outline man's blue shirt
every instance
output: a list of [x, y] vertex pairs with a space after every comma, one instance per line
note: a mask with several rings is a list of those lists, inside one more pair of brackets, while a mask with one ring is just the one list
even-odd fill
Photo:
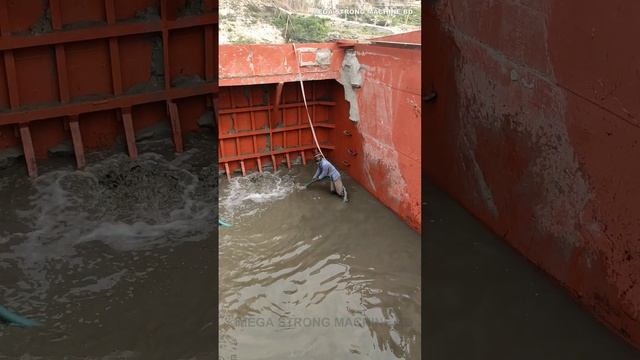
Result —
[[318, 164], [318, 168], [314, 176], [315, 178], [320, 179], [325, 178], [323, 177], [329, 176], [333, 182], [340, 178], [340, 174], [336, 168], [327, 160], [323, 158]]

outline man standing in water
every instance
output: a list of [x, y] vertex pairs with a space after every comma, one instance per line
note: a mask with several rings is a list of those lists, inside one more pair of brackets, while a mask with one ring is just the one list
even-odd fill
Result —
[[318, 165], [317, 170], [310, 183], [305, 186], [308, 186], [317, 181], [323, 180], [325, 177], [329, 177], [331, 181], [331, 191], [342, 197], [344, 202], [348, 201], [346, 188], [344, 186], [342, 182], [340, 173], [338, 171], [320, 152], [316, 152], [314, 155], [315, 160]]

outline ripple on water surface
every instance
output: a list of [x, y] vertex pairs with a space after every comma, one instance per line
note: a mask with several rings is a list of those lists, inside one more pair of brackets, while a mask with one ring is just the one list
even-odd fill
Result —
[[[177, 261], [168, 257], [181, 243], [209, 241], [215, 228], [212, 224], [216, 216], [214, 163], [207, 147], [193, 148], [178, 156], [166, 156], [151, 152], [144, 153], [134, 162], [123, 154], [103, 155], [81, 171], [62, 166], [45, 172], [35, 180], [26, 179], [22, 172], [5, 171], [0, 178], [0, 199], [4, 203], [0, 210], [0, 299], [3, 305], [46, 324], [40, 331], [47, 340], [38, 339], [26, 347], [33, 354], [47, 354], [55, 348], [49, 344], [69, 339], [79, 324], [85, 325], [98, 343], [100, 336], [114, 336], [113, 328], [102, 335], [98, 331], [108, 319], [110, 309], [118, 303], [127, 303], [140, 288], [149, 288], [155, 270]], [[15, 328], [0, 326], [2, 341], [27, 341]], [[123, 335], [123, 339], [104, 340], [103, 348], [94, 351], [103, 354], [109, 347], [129, 343]], [[82, 313], [77, 309], [97, 299], [103, 302], [89, 308], [100, 308], [96, 313]], [[71, 346], [68, 351], [82, 351]], [[136, 312], [145, 309], [135, 305]]]
[[345, 204], [329, 193], [328, 184], [317, 184], [306, 190], [300, 185], [310, 178], [313, 167], [305, 168], [233, 178], [230, 183], [223, 179], [220, 186], [220, 215], [234, 224], [231, 228], [223, 228], [220, 233], [220, 339], [222, 356], [244, 359], [272, 359], [293, 358], [316, 359], [338, 358], [387, 359], [420, 359], [420, 291], [419, 236], [366, 192], [346, 178], [352, 201]]

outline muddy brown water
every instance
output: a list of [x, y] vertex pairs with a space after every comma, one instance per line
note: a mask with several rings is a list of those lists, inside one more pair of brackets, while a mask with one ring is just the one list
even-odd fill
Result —
[[424, 327], [424, 359], [451, 359], [482, 360], [486, 359], [553, 360], [575, 359], [586, 360], [629, 360], [640, 359], [640, 352], [597, 321], [594, 316], [577, 304], [559, 285], [490, 231], [442, 191], [423, 180], [424, 257], [424, 317], [427, 321]]
[[0, 323], [0, 359], [212, 359], [217, 346], [215, 339], [215, 271], [214, 267], [217, 206], [215, 199], [217, 192], [215, 154], [212, 150], [213, 138], [205, 133], [188, 137], [185, 152], [177, 156], [173, 154], [171, 141], [167, 139], [152, 140], [139, 144], [140, 159], [132, 162], [122, 150], [94, 153], [88, 156], [88, 167], [83, 171], [75, 171], [72, 159], [53, 159], [39, 164], [41, 176], [34, 180], [27, 179], [23, 166], [16, 166], [0, 171], [0, 304], [43, 324], [34, 328], [21, 328]]
[[315, 169], [312, 164], [281, 170], [275, 174], [265, 173], [233, 178], [231, 182], [220, 178], [220, 216], [233, 226], [220, 229], [219, 262], [220, 359], [420, 359], [420, 313], [420, 237], [394, 214], [348, 177], [344, 179], [351, 201], [345, 204], [336, 196], [329, 193], [329, 183], [318, 183], [305, 190], [302, 185], [310, 179]]

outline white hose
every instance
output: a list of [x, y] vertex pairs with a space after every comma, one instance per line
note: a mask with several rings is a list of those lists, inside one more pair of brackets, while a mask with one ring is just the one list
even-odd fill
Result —
[[319, 152], [324, 159], [325, 157], [321, 149], [318, 141], [316, 135], [315, 131], [309, 111], [306, 99], [306, 97], [302, 77], [300, 64], [299, 63], [298, 55], [295, 43], [292, 43], [294, 51], [294, 54], [296, 58], [296, 63], [298, 70], [299, 79], [304, 103], [308, 120], [316, 146]]

